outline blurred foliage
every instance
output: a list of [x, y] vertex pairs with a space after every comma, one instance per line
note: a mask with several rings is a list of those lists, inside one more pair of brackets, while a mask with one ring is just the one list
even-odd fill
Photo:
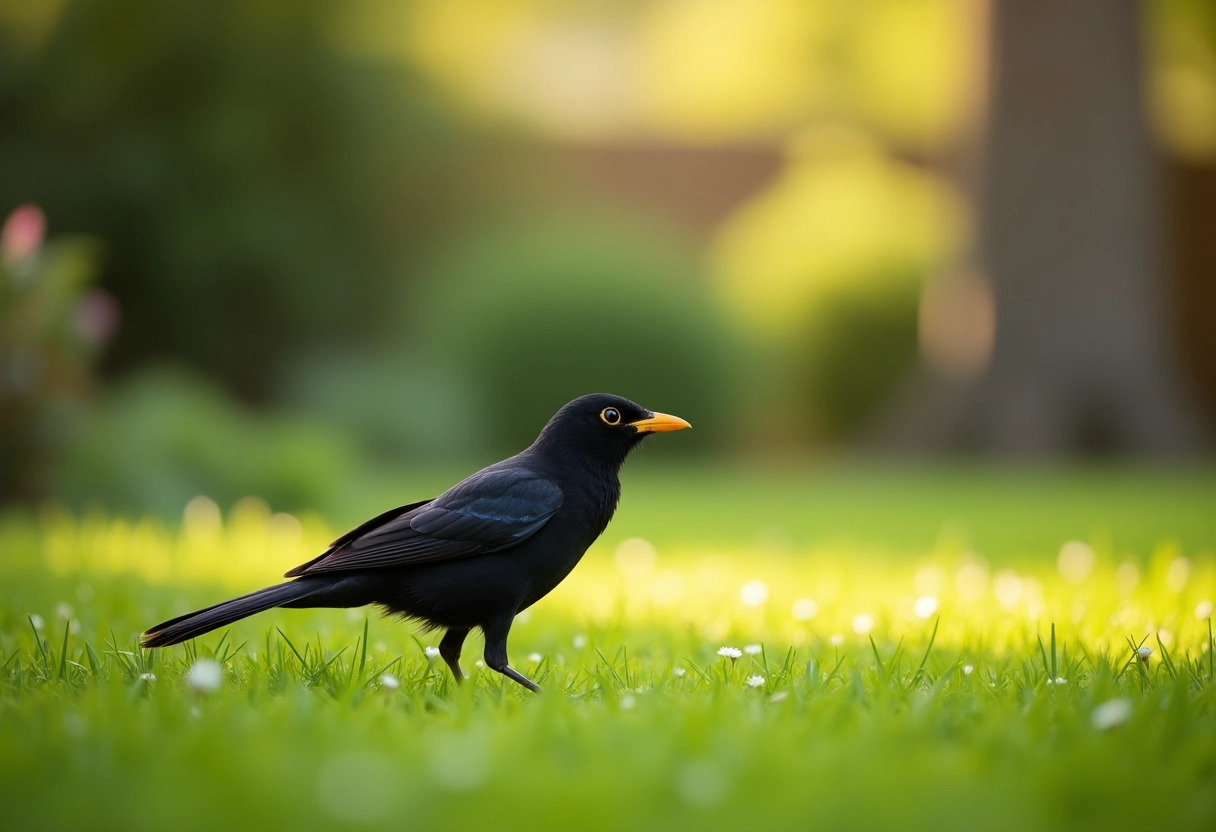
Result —
[[[114, 364], [128, 368], [165, 353], [222, 379], [246, 396], [257, 397], [296, 349], [319, 340], [372, 338], [386, 326], [384, 296], [400, 279], [420, 244], [450, 208], [462, 177], [454, 162], [456, 137], [403, 66], [359, 60], [330, 42], [336, 7], [326, 2], [165, 4], [149, 0], [71, 0], [41, 44], [19, 48], [29, 27], [0, 24], [0, 205], [33, 198], [63, 227], [88, 230], [110, 246], [104, 284], [121, 300], [128, 323], [114, 349]], [[6, 11], [0, 23], [20, 19]]]
[[789, 148], [790, 163], [777, 180], [727, 219], [713, 251], [714, 276], [731, 309], [754, 328], [772, 367], [763, 375], [753, 377], [753, 393], [767, 402], [766, 416], [777, 435], [792, 441], [854, 439], [917, 360], [917, 311], [921, 286], [944, 266], [961, 246], [966, 222], [961, 198], [934, 174], [891, 158], [872, 140], [853, 131], [837, 128], [804, 133]]
[[773, 0], [761, 3], [708, 3], [686, 0], [640, 3], [557, 4], [534, 0], [505, 0], [491, 5], [420, 0], [403, 26], [407, 39], [386, 39], [382, 30], [365, 24], [361, 42], [370, 50], [404, 55], [472, 111], [483, 116], [517, 118], [546, 133], [577, 138], [613, 138], [642, 135], [695, 144], [722, 143], [777, 136], [824, 117], [861, 124], [906, 145], [923, 148], [939, 146], [958, 129], [976, 92], [977, 11], [967, 5], [928, 0], [879, 0], [846, 4], [831, 0]]
[[57, 239], [44, 246], [45, 218], [37, 206], [24, 205], [12, 212], [4, 223], [0, 241], [0, 473], [0, 504], [12, 500], [31, 501], [47, 497], [50, 473], [66, 441], [66, 413], [86, 392], [92, 383], [92, 364], [98, 351], [114, 329], [116, 312], [109, 297], [93, 288], [99, 253], [96, 241], [80, 238]]
[[1216, 165], [1216, 5], [1209, 0], [1154, 0], [1145, 5], [1149, 56], [1148, 89], [1152, 124], [1159, 139], [1169, 152], [1194, 164]]
[[[597, 3], [322, 0], [164, 4], [148, 0], [0, 0], [0, 211], [35, 201], [63, 231], [86, 234], [106, 247], [99, 282], [121, 306], [123, 328], [105, 355], [102, 377], [118, 386], [74, 421], [8, 406], [3, 441], [6, 455], [66, 443], [82, 456], [54, 478], [80, 499], [105, 493], [118, 505], [178, 507], [180, 494], [213, 491], [224, 498], [267, 488], [288, 502], [324, 497], [318, 462], [305, 462], [298, 491], [277, 479], [273, 422], [288, 408], [319, 429], [317, 456], [343, 467], [487, 456], [520, 448], [554, 407], [588, 389], [610, 389], [689, 418], [697, 428], [682, 447], [745, 441], [768, 450], [854, 438], [914, 361], [917, 288], [967, 244], [967, 209], [948, 184], [955, 150], [967, 141], [982, 108], [985, 24], [982, 6], [929, 0]], [[1203, 161], [1216, 150], [1216, 17], [1206, 0], [1152, 0], [1147, 6], [1148, 94], [1159, 136], [1170, 152]], [[715, 189], [686, 181], [651, 203], [644, 188], [612, 190], [612, 166], [637, 149], [717, 148], [704, 178], [763, 177], [734, 169], [736, 156], [784, 146], [778, 175], [753, 182], [704, 229], [700, 200]], [[58, 389], [86, 390], [88, 356], [62, 354], [62, 364], [83, 372]], [[153, 418], [182, 419], [195, 395], [208, 404], [186, 425], [151, 426]], [[176, 367], [173, 383], [138, 372], [167, 359]], [[118, 425], [119, 414], [150, 421], [142, 435]], [[8, 424], [37, 422], [38, 443]], [[301, 418], [283, 417], [282, 436], [296, 435]], [[255, 417], [225, 397], [263, 406]], [[663, 205], [671, 216], [631, 215]], [[138, 453], [119, 459], [127, 435]]]
[[809, 312], [805, 327], [799, 330], [789, 372], [794, 408], [811, 415], [810, 432], [819, 440], [849, 439], [864, 433], [896, 387], [917, 364], [918, 307], [923, 277], [915, 271], [895, 271], [839, 287], [821, 297]]
[[334, 505], [335, 495], [357, 465], [357, 453], [344, 436], [329, 428], [299, 418], [258, 413], [235, 404], [229, 395], [192, 375], [166, 367], [146, 369], [115, 386], [81, 418], [73, 431], [72, 465], [61, 471], [56, 491], [75, 505], [96, 503], [116, 511], [148, 510], [172, 517], [195, 495], [205, 494], [226, 504], [255, 493], [280, 509], [297, 510]]
[[461, 368], [411, 351], [406, 345], [399, 343], [372, 350], [324, 349], [303, 353], [288, 369], [281, 383], [281, 396], [284, 406], [334, 427], [353, 438], [368, 457], [395, 464], [421, 461], [476, 459], [490, 452], [485, 446], [485, 435], [479, 432], [483, 420], [476, 413]]
[[536, 406], [548, 415], [570, 399], [588, 392], [617, 392], [658, 410], [688, 414], [701, 440], [723, 437], [736, 384], [732, 361], [737, 345], [724, 319], [698, 287], [695, 258], [659, 229], [608, 219], [566, 217], [538, 219], [488, 227], [456, 242], [430, 272], [429, 291], [420, 299], [409, 331], [441, 361], [463, 368], [477, 434], [487, 436], [500, 450], [519, 449], [532, 441], [541, 425]]

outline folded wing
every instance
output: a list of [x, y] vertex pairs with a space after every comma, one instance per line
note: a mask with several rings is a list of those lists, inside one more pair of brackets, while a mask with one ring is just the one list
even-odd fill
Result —
[[509, 549], [537, 533], [560, 507], [563, 495], [556, 483], [525, 469], [488, 469], [474, 475], [433, 500], [411, 504], [388, 511], [337, 539], [323, 555], [286, 573], [287, 577], [332, 572], [436, 562]]

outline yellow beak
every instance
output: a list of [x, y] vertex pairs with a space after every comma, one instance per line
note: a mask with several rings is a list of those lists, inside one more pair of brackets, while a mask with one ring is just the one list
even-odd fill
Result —
[[628, 423], [641, 433], [667, 432], [691, 428], [690, 423], [676, 416], [660, 413], [654, 413], [649, 417]]

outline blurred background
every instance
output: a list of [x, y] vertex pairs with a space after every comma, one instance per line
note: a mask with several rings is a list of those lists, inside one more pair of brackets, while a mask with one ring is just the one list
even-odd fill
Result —
[[1216, 419], [1216, 11], [1210, 0], [1115, 2], [872, 0], [865, 2], [654, 2], [221, 0], [173, 5], [149, 0], [0, 0], [0, 504], [60, 503], [175, 516], [198, 493], [224, 504], [257, 493], [278, 510], [367, 515], [370, 498], [400, 502], [402, 471], [466, 472], [524, 447], [558, 405], [584, 392], [613, 391], [687, 418], [697, 427], [663, 456], [789, 463], [837, 454], [944, 459], [1206, 458]]

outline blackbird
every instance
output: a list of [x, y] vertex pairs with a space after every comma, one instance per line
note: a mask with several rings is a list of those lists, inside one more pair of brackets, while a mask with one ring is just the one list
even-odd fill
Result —
[[611, 520], [620, 496], [619, 470], [630, 451], [649, 434], [691, 427], [684, 419], [651, 411], [617, 395], [593, 394], [578, 398], [559, 409], [527, 450], [475, 473], [437, 497], [388, 510], [336, 539], [323, 554], [287, 572], [285, 582], [166, 621], [146, 631], [141, 645], [151, 648], [176, 644], [270, 608], [341, 608], [377, 604], [387, 613], [418, 621], [427, 629], [446, 629], [438, 650], [458, 682], [464, 679], [459, 663], [462, 645], [470, 630], [480, 627], [485, 637], [485, 665], [537, 693], [541, 688], [508, 664], [507, 637], [515, 616], [551, 591], [570, 572]]

